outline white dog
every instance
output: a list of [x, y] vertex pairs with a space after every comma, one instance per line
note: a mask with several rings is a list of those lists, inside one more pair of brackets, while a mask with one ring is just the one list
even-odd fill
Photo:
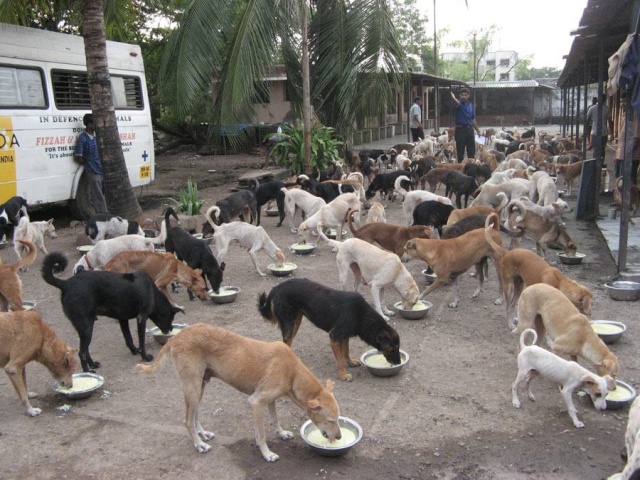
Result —
[[[525, 329], [520, 336], [520, 346], [521, 350], [518, 356], [518, 374], [512, 386], [512, 402], [514, 407], [520, 408], [520, 403], [517, 393], [518, 388], [523, 382], [530, 401], [536, 401], [530, 390], [530, 382], [534, 376], [540, 375], [560, 385], [563, 399], [569, 414], [576, 428], [583, 428], [585, 424], [577, 419], [577, 411], [572, 400], [572, 393], [581, 386], [585, 386], [596, 408], [600, 410], [606, 410], [606, 398], [608, 391], [607, 383], [614, 380], [609, 376], [601, 377], [581, 366], [576, 362], [566, 360], [549, 351], [535, 345], [537, 338], [537, 333], [532, 329]], [[532, 345], [527, 346], [524, 339], [530, 333], [533, 338]]]
[[85, 233], [91, 240], [94, 245], [100, 240], [117, 237], [130, 234], [136, 234], [141, 236], [145, 236], [144, 231], [137, 222], [124, 219], [118, 216], [107, 213], [105, 214], [98, 214], [86, 221]]
[[303, 211], [303, 217], [307, 218], [315, 213], [323, 206], [327, 203], [321, 198], [313, 195], [303, 190], [295, 188], [290, 190], [283, 188], [282, 189], [285, 195], [284, 205], [285, 207], [285, 212], [289, 217], [290, 229], [292, 233], [298, 232], [294, 225], [294, 220], [296, 213], [299, 209]]
[[413, 221], [413, 211], [417, 205], [425, 201], [437, 201], [446, 205], [454, 206], [453, 205], [450, 199], [425, 190], [415, 190], [408, 192], [400, 185], [402, 181], [411, 182], [408, 176], [399, 176], [394, 183], [394, 190], [404, 196], [403, 206], [403, 210], [405, 217], [406, 226], [410, 226]]
[[[77, 273], [81, 269], [85, 269], [89, 270], [100, 269], [117, 254], [123, 251], [131, 250], [144, 251], [154, 251], [155, 246], [162, 243], [162, 238], [166, 238], [166, 230], [165, 237], [162, 233], [158, 238], [148, 238], [135, 234], [125, 235], [110, 239], [101, 240], [86, 254], [76, 263], [73, 269], [73, 274]], [[163, 230], [166, 228], [163, 221]]]
[[625, 436], [625, 443], [627, 459], [626, 465], [621, 474], [621, 480], [629, 480], [633, 478], [638, 478], [633, 474], [637, 475], [640, 471], [640, 397], [636, 397], [630, 408], [628, 421]]
[[[350, 209], [357, 212], [360, 211], [360, 202], [356, 194], [352, 193], [343, 193], [329, 203], [323, 206], [314, 214], [309, 217], [299, 225], [298, 234], [303, 237], [306, 241], [309, 241], [309, 234], [315, 230], [320, 223], [327, 228], [336, 228], [337, 240], [341, 241], [343, 227], [347, 220], [346, 215]], [[355, 216], [359, 227], [359, 213]]]
[[[48, 252], [44, 245], [44, 236], [47, 235], [54, 240], [57, 236], [53, 223], [53, 219], [46, 221], [41, 221], [31, 222], [28, 216], [21, 217], [18, 225], [14, 231], [14, 249], [19, 259], [28, 253], [28, 248], [17, 240], [28, 240], [34, 243], [45, 256]], [[28, 271], [28, 266], [24, 266], [21, 270]]]
[[285, 256], [281, 249], [276, 246], [263, 227], [253, 225], [246, 222], [239, 222], [235, 221], [217, 226], [213, 220], [212, 215], [217, 216], [221, 212], [218, 206], [212, 206], [207, 211], [205, 215], [214, 232], [213, 238], [215, 243], [217, 254], [216, 258], [218, 263], [222, 263], [226, 255], [230, 242], [234, 240], [238, 242], [240, 246], [248, 250], [250, 256], [259, 275], [263, 277], [267, 275], [260, 270], [256, 253], [263, 249], [274, 261], [278, 266], [282, 266]]
[[349, 269], [354, 273], [354, 291], [358, 291], [360, 284], [364, 283], [370, 286], [374, 307], [379, 314], [388, 322], [389, 316], [396, 314], [388, 309], [384, 303], [384, 292], [386, 287], [390, 287], [396, 290], [400, 295], [404, 309], [410, 310], [418, 299], [420, 293], [416, 282], [396, 254], [381, 249], [363, 240], [351, 238], [341, 242], [327, 238], [322, 231], [322, 225], [318, 225], [318, 230], [320, 237], [338, 249], [336, 259], [339, 275], [339, 281], [342, 289], [346, 290]]
[[365, 223], [386, 223], [386, 215], [384, 206], [379, 202], [373, 202], [369, 210], [368, 210]]

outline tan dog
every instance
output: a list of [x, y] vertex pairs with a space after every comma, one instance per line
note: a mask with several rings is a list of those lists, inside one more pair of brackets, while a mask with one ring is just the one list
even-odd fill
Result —
[[[429, 190], [434, 194], [439, 184], [445, 184], [447, 176], [451, 170], [446, 168], [442, 168], [447, 164], [440, 164], [437, 168], [429, 170], [427, 173], [420, 178], [421, 189], [425, 190], [425, 184], [428, 183], [429, 185]], [[461, 165], [460, 163], [455, 165]]]
[[625, 433], [626, 464], [624, 469], [621, 474], [620, 480], [630, 480], [634, 479], [640, 470], [640, 397], [637, 397], [630, 407], [628, 421]]
[[574, 181], [574, 180], [580, 176], [582, 171], [583, 161], [579, 161], [574, 163], [568, 164], [558, 164], [556, 167], [556, 172], [558, 175], [562, 175], [565, 184], [567, 188], [567, 195], [571, 197]]
[[[21, 217], [18, 225], [14, 231], [14, 249], [19, 259], [28, 252], [28, 248], [23, 244], [16, 241], [21, 240], [28, 240], [33, 242], [45, 256], [48, 252], [44, 245], [44, 236], [46, 235], [53, 239], [58, 238], [53, 223], [53, 219], [46, 221], [42, 221], [30, 222], [29, 217]], [[28, 264], [20, 270], [28, 271]]]
[[280, 341], [267, 343], [242, 336], [219, 327], [199, 323], [186, 328], [167, 342], [159, 352], [156, 360], [149, 365], [139, 364], [137, 368], [146, 373], [154, 373], [165, 355], [170, 353], [176, 371], [183, 387], [186, 408], [184, 423], [198, 452], [205, 453], [212, 447], [202, 440], [212, 440], [214, 433], [203, 429], [199, 420], [199, 407], [205, 385], [213, 378], [217, 378], [240, 391], [250, 395], [247, 402], [251, 404], [256, 441], [265, 460], [276, 461], [280, 457], [269, 450], [266, 442], [265, 423], [265, 410], [267, 406], [279, 437], [284, 440], [292, 438], [294, 433], [283, 430], [278, 421], [276, 411], [276, 400], [287, 395], [294, 404], [303, 409], [313, 422], [330, 441], [342, 438], [338, 422], [340, 411], [333, 393], [334, 383], [328, 379], [324, 387], [287, 345]]
[[36, 416], [41, 414], [42, 410], [31, 406], [29, 399], [36, 395], [28, 392], [26, 378], [26, 365], [32, 361], [36, 361], [44, 365], [52, 375], [63, 387], [72, 388], [72, 376], [77, 366], [77, 350], [70, 347], [44, 322], [36, 311], [0, 313], [0, 367], [3, 367], [13, 385], [21, 403], [29, 416]]
[[485, 227], [487, 241], [499, 259], [504, 300], [507, 310], [508, 327], [512, 330], [515, 326], [513, 314], [524, 287], [540, 283], [545, 283], [559, 290], [584, 314], [590, 314], [592, 303], [592, 294], [587, 288], [565, 275], [559, 270], [551, 266], [542, 258], [530, 250], [520, 248], [508, 251], [493, 241], [490, 231], [490, 227]]
[[[485, 239], [485, 231], [481, 229], [475, 229], [455, 238], [442, 240], [426, 239], [413, 239], [408, 241], [405, 246], [405, 252], [412, 257], [425, 261], [433, 270], [437, 277], [436, 281], [423, 291], [419, 298], [423, 298], [429, 293], [448, 281], [453, 277], [456, 281], [456, 296], [453, 302], [449, 304], [449, 308], [456, 308], [459, 304], [459, 289], [458, 276], [475, 265], [479, 285], [471, 298], [477, 297], [482, 290], [484, 279], [484, 265], [487, 256], [491, 257], [496, 267], [500, 292], [502, 298], [502, 284], [498, 265], [499, 259], [496, 255], [494, 250]], [[494, 213], [487, 217], [485, 226], [492, 225], [491, 231], [487, 234], [492, 236], [495, 243], [501, 245], [502, 239], [500, 234], [498, 216]]]
[[20, 278], [17, 273], [18, 270], [25, 266], [31, 265], [35, 260], [37, 255], [36, 247], [34, 243], [28, 240], [17, 240], [18, 243], [28, 248], [28, 253], [17, 262], [13, 264], [0, 264], [0, 311], [8, 311], [9, 307], [14, 311], [19, 311], [24, 310], [22, 303], [22, 283]]
[[380, 202], [373, 202], [369, 210], [368, 210], [365, 223], [367, 224], [372, 223], [386, 223], [386, 215], [384, 207]]
[[[597, 372], [600, 376], [609, 375], [615, 379], [619, 369], [618, 359], [608, 348], [594, 331], [587, 317], [579, 311], [563, 293], [548, 284], [540, 283], [528, 287], [523, 291], [518, 303], [517, 312], [518, 321], [517, 330], [521, 333], [528, 328], [535, 329], [539, 341], [547, 335], [551, 340], [550, 347], [553, 352], [559, 355], [569, 355], [575, 362], [579, 355], [594, 364]], [[609, 389], [614, 390], [616, 382], [610, 382]]]
[[501, 193], [497, 196], [502, 201], [495, 209], [488, 205], [482, 205], [472, 206], [462, 209], [453, 210], [449, 216], [446, 226], [450, 226], [467, 217], [475, 215], [489, 215], [492, 213], [500, 214], [500, 213], [508, 203], [509, 199], [506, 195]]
[[[623, 201], [623, 177], [617, 177], [614, 187], [614, 193], [613, 197], [615, 205], [620, 209], [622, 209]], [[638, 191], [636, 185], [632, 184], [630, 186], [630, 203], [629, 207], [630, 217], [630, 222], [634, 223], [632, 218], [635, 214], [639, 204], [638, 197]]]
[[433, 228], [422, 225], [416, 225], [408, 227], [403, 227], [391, 224], [383, 223], [368, 223], [357, 229], [353, 227], [352, 220], [353, 211], [349, 211], [348, 216], [348, 222], [349, 228], [354, 237], [365, 241], [372, 244], [376, 243], [384, 249], [393, 252], [401, 259], [404, 253], [404, 246], [409, 239], [414, 238], [433, 238]]
[[185, 286], [202, 301], [208, 300], [206, 286], [200, 269], [193, 269], [175, 257], [172, 253], [160, 253], [144, 251], [125, 251], [119, 253], [105, 265], [104, 270], [121, 273], [127, 273], [139, 270], [147, 272], [152, 278], [155, 284], [173, 305], [177, 306], [166, 288], [173, 282], [177, 282]]

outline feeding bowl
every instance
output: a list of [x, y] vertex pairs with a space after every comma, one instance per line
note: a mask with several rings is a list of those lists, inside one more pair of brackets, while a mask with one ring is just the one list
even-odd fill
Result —
[[397, 365], [394, 365], [388, 362], [381, 352], [376, 349], [371, 349], [362, 354], [360, 358], [361, 363], [366, 366], [370, 373], [375, 376], [386, 377], [397, 375], [408, 362], [409, 360], [409, 355], [404, 350], [400, 350], [401, 363]]
[[68, 399], [80, 399], [88, 397], [94, 392], [104, 385], [104, 378], [98, 374], [87, 372], [73, 374], [73, 385], [71, 389], [66, 389], [56, 382], [53, 388], [55, 392], [62, 395]]
[[624, 323], [607, 320], [595, 320], [590, 322], [592, 327], [597, 335], [607, 344], [616, 343], [627, 329], [626, 325]]
[[158, 237], [160, 233], [158, 230], [154, 229], [143, 229], [143, 231], [145, 235], [146, 238], [153, 238]]
[[560, 252], [557, 254], [562, 264], [573, 265], [581, 264], [582, 260], [586, 257], [586, 254], [578, 253], [573, 254], [575, 255], [568, 255], [563, 252]]
[[329, 457], [336, 457], [344, 455], [352, 448], [359, 443], [363, 436], [363, 431], [359, 424], [348, 417], [340, 416], [338, 419], [338, 423], [341, 429], [342, 438], [331, 443], [323, 437], [319, 429], [315, 426], [311, 420], [307, 420], [301, 427], [300, 432], [301, 437], [311, 448], [316, 453], [322, 456]]
[[35, 301], [24, 300], [22, 303], [23, 305], [24, 310], [27, 311], [34, 309], [36, 306], [37, 305]]
[[176, 335], [183, 329], [188, 326], [185, 324], [172, 324], [172, 329], [169, 333], [165, 334], [157, 326], [150, 329], [148, 331], [159, 344], [164, 344], [172, 337]]
[[430, 271], [427, 269], [423, 270], [422, 271], [422, 272], [426, 279], [428, 284], [431, 284], [436, 281], [437, 277], [437, 276], [434, 272]]
[[622, 408], [627, 405], [631, 404], [637, 395], [636, 390], [630, 385], [620, 380], [616, 380], [616, 389], [609, 392], [606, 398], [607, 410], [614, 410]]
[[290, 275], [293, 271], [297, 269], [297, 264], [286, 262], [281, 265], [283, 266], [278, 266], [275, 264], [269, 264], [267, 267], [274, 276], [282, 277]]
[[84, 255], [85, 254], [91, 251], [94, 247], [94, 245], [80, 245], [82, 246], [77, 246], [76, 249], [79, 252]]
[[277, 208], [268, 208], [270, 209], [266, 209], [265, 212], [266, 216], [270, 217], [274, 217], [279, 216], [279, 212]]
[[[331, 239], [336, 239], [337, 237], [337, 233], [336, 229], [329, 229], [327, 233], [326, 234], [327, 237]], [[342, 230], [342, 237], [343, 237], [348, 234], [347, 230]]]
[[431, 302], [419, 300], [410, 310], [406, 310], [402, 308], [402, 302], [396, 302], [393, 306], [400, 314], [401, 317], [406, 319], [413, 320], [418, 320], [424, 318], [427, 314], [429, 310], [433, 305]]
[[604, 283], [610, 297], [614, 300], [623, 301], [633, 301], [637, 300], [640, 293], [640, 283], [631, 281], [623, 281], [620, 280], [616, 281]]
[[157, 253], [159, 253], [163, 254], [167, 253], [165, 248], [159, 248], [157, 247], [153, 250]]
[[312, 253], [316, 248], [316, 244], [312, 243], [298, 242], [290, 246], [291, 250], [295, 253], [299, 255], [308, 255]]
[[214, 303], [221, 304], [231, 303], [235, 301], [238, 295], [241, 291], [239, 287], [229, 286], [221, 286], [219, 289], [219, 293], [216, 294], [212, 289], [208, 293], [211, 299]]

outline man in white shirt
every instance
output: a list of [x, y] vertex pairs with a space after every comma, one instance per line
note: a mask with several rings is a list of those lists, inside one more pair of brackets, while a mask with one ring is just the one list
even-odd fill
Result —
[[[611, 114], [609, 106], [604, 101], [604, 94], [600, 99], [599, 103], [590, 106], [587, 112], [587, 123], [592, 120], [591, 137], [591, 146], [596, 149], [595, 153], [603, 159], [605, 158], [605, 149], [607, 142], [609, 133], [609, 129], [608, 127], [611, 122]], [[600, 105], [602, 109], [602, 120], [603, 118], [602, 130], [600, 133], [601, 137], [598, 139], [599, 118], [598, 113], [598, 106]]]
[[424, 133], [422, 121], [421, 107], [423, 102], [422, 97], [417, 96], [415, 99], [414, 103], [411, 108], [409, 113], [410, 121], [410, 126], [412, 137], [413, 142], [419, 141], [425, 138]]

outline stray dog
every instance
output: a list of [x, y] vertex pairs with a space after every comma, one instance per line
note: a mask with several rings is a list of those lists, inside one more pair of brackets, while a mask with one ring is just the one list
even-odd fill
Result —
[[199, 408], [205, 385], [213, 378], [217, 378], [249, 396], [248, 401], [252, 408], [256, 442], [264, 459], [270, 462], [278, 460], [279, 456], [269, 450], [266, 442], [265, 423], [265, 406], [269, 411], [279, 437], [284, 440], [293, 438], [293, 433], [283, 429], [278, 422], [276, 411], [276, 399], [287, 396], [304, 411], [326, 438], [332, 441], [341, 438], [341, 431], [338, 424], [339, 408], [333, 393], [334, 382], [327, 380], [325, 387], [302, 362], [289, 347], [280, 342], [264, 342], [245, 337], [219, 327], [200, 323], [187, 327], [163, 346], [156, 361], [149, 365], [138, 364], [138, 369], [146, 373], [154, 373], [167, 353], [171, 355], [174, 366], [183, 387], [185, 403], [184, 423], [197, 451], [204, 454], [212, 447], [202, 440], [212, 440], [214, 433], [203, 429], [199, 420]]
[[413, 226], [422, 225], [432, 226], [437, 230], [440, 237], [442, 236], [442, 227], [447, 224], [450, 214], [454, 211], [454, 207], [451, 205], [447, 205], [437, 201], [428, 200], [417, 205], [413, 211]]
[[[638, 197], [638, 191], [636, 186], [631, 182], [630, 189], [629, 217], [631, 223], [634, 223], [632, 218], [635, 214], [639, 204]], [[621, 210], [623, 203], [623, 177], [617, 177], [615, 184], [613, 199], [616, 206]]]
[[112, 214], [107, 213], [105, 214], [98, 214], [89, 219], [85, 225], [85, 233], [91, 240], [94, 245], [100, 240], [119, 237], [119, 236], [136, 234], [144, 237], [145, 233], [141, 227], [137, 222], [127, 220]]
[[28, 248], [28, 253], [14, 264], [2, 264], [0, 261], [0, 311], [6, 311], [10, 308], [14, 311], [20, 311], [24, 310], [22, 303], [22, 283], [17, 271], [25, 266], [31, 265], [35, 261], [37, 254], [36, 247], [34, 243], [28, 240], [18, 240], [18, 243]]
[[27, 209], [27, 201], [23, 197], [17, 196], [12, 197], [6, 202], [0, 206], [0, 241], [5, 235], [7, 240], [12, 236], [14, 227], [18, 225], [20, 217], [24, 216], [28, 216]]
[[582, 171], [583, 162], [582, 160], [577, 162], [569, 164], [558, 164], [556, 167], [556, 172], [558, 175], [562, 175], [565, 184], [567, 188], [567, 194], [569, 197], [572, 196], [572, 192], [573, 186], [575, 179], [579, 177]]
[[[207, 288], [207, 279], [208, 279], [212, 290], [218, 294], [222, 281], [225, 263], [219, 264], [205, 241], [197, 239], [188, 232], [178, 226], [169, 228], [170, 218], [172, 216], [177, 219], [175, 212], [170, 207], [165, 210], [164, 215], [165, 218], [162, 225], [160, 237], [165, 243], [166, 252], [175, 253], [178, 259], [184, 262], [193, 269], [200, 269], [205, 283], [205, 288]], [[193, 299], [193, 294], [189, 292], [190, 299]]]
[[217, 218], [219, 222], [218, 225], [230, 222], [238, 216], [244, 222], [248, 218], [249, 223], [253, 223], [254, 218], [257, 218], [257, 199], [254, 189], [245, 189], [234, 193], [216, 202], [216, 206], [220, 208], [220, 213]]
[[284, 187], [281, 191], [285, 194], [285, 209], [286, 213], [289, 217], [290, 229], [291, 233], [297, 233], [297, 229], [294, 224], [295, 216], [298, 210], [302, 211], [303, 220], [308, 217], [316, 213], [322, 206], [326, 205], [326, 203], [322, 198], [317, 197], [306, 191], [299, 189], [294, 189], [288, 190]]
[[448, 197], [444, 197], [425, 190], [415, 190], [408, 192], [401, 186], [402, 181], [409, 182], [409, 178], [405, 176], [401, 176], [396, 179], [394, 186], [395, 191], [402, 195], [403, 195], [403, 210], [405, 217], [405, 221], [407, 226], [411, 225], [413, 217], [413, 212], [417, 205], [425, 201], [437, 201], [446, 205], [452, 205], [451, 201]]
[[0, 313], [0, 367], [4, 368], [28, 416], [36, 416], [41, 414], [42, 410], [31, 406], [29, 399], [36, 395], [28, 392], [26, 380], [26, 365], [34, 360], [44, 365], [58, 382], [65, 388], [72, 388], [72, 376], [77, 366], [76, 351], [70, 347], [44, 322], [36, 311], [16, 312]]
[[[309, 233], [316, 229], [320, 223], [326, 228], [336, 228], [336, 240], [340, 241], [342, 237], [342, 231], [347, 220], [347, 215], [350, 210], [360, 212], [360, 201], [355, 193], [346, 193], [339, 196], [331, 202], [323, 206], [314, 214], [309, 217], [298, 226], [298, 235], [302, 236], [306, 241], [309, 241]], [[357, 222], [359, 226], [359, 215]]]
[[160, 253], [145, 251], [123, 251], [113, 258], [104, 266], [104, 270], [119, 273], [129, 273], [139, 270], [147, 272], [152, 278], [155, 284], [173, 305], [178, 306], [171, 297], [166, 287], [173, 282], [177, 282], [185, 286], [202, 301], [208, 300], [206, 287], [201, 270], [191, 268], [183, 262], [178, 260], [173, 253]]
[[277, 227], [281, 226], [285, 216], [285, 212], [284, 205], [285, 195], [282, 189], [287, 187], [286, 183], [279, 181], [270, 181], [259, 185], [255, 191], [256, 199], [257, 218], [256, 225], [259, 226], [261, 219], [261, 207], [269, 201], [275, 198], [279, 215], [279, 221]]
[[[151, 319], [165, 335], [170, 332], [175, 314], [182, 310], [171, 305], [169, 301], [155, 285], [149, 274], [140, 271], [122, 274], [102, 271], [82, 271], [66, 280], [55, 277], [54, 272], [64, 271], [68, 262], [65, 256], [57, 251], [45, 256], [42, 268], [42, 277], [49, 284], [61, 290], [61, 300], [63, 311], [78, 333], [80, 340], [79, 355], [83, 371], [91, 371], [100, 367], [100, 363], [92, 359], [89, 352], [89, 347], [92, 338], [93, 326], [98, 314], [116, 319], [119, 324], [127, 346], [133, 355], [140, 354], [145, 361], [151, 361], [153, 356], [145, 352], [145, 331], [147, 318]], [[137, 321], [139, 348], [134, 347], [128, 320], [135, 317]]]
[[640, 473], [640, 397], [635, 399], [630, 408], [627, 426], [625, 434], [626, 464], [624, 469], [621, 474], [621, 480], [637, 480]]
[[[592, 400], [597, 410], [606, 410], [606, 398], [608, 391], [608, 383], [613, 379], [609, 376], [601, 377], [591, 372], [574, 361], [568, 361], [546, 350], [535, 345], [537, 338], [536, 330], [526, 329], [520, 334], [520, 352], [518, 356], [518, 371], [517, 376], [512, 386], [512, 402], [514, 407], [520, 408], [520, 402], [517, 392], [518, 387], [524, 383], [528, 398], [532, 401], [536, 400], [530, 389], [530, 382], [535, 376], [540, 375], [560, 385], [560, 390], [567, 410], [576, 428], [584, 428], [585, 424], [577, 418], [577, 411], [572, 400], [572, 395], [575, 390], [584, 385]], [[533, 336], [533, 344], [527, 346], [524, 339], [529, 333]]]
[[375, 223], [386, 223], [386, 215], [384, 207], [381, 203], [377, 202], [373, 202], [367, 213], [365, 224]]
[[[17, 240], [28, 240], [34, 243], [45, 255], [48, 253], [44, 245], [44, 236], [47, 235], [54, 240], [57, 236], [53, 223], [53, 219], [46, 221], [41, 221], [31, 222], [28, 216], [21, 217], [18, 225], [14, 231], [14, 248], [19, 260], [29, 252], [25, 245]], [[28, 264], [21, 268], [23, 272], [28, 270]]]
[[386, 250], [393, 252], [401, 259], [404, 254], [404, 246], [409, 239], [414, 238], [433, 238], [433, 232], [431, 228], [421, 225], [415, 225], [408, 227], [403, 227], [391, 224], [383, 223], [372, 223], [366, 224], [358, 229], [353, 228], [352, 217], [353, 211], [348, 212], [348, 222], [349, 228], [354, 237], [372, 244], [376, 243]]
[[447, 176], [452, 171], [441, 166], [430, 170], [424, 175], [420, 179], [420, 184], [422, 189], [424, 190], [427, 182], [429, 186], [429, 190], [434, 194], [440, 183], [445, 184]]
[[[485, 231], [475, 229], [455, 238], [445, 240], [425, 239], [413, 239], [408, 241], [405, 246], [405, 251], [409, 256], [425, 261], [433, 270], [437, 276], [436, 280], [422, 292], [419, 298], [423, 298], [429, 293], [452, 278], [456, 279], [456, 295], [454, 301], [449, 304], [449, 308], [456, 308], [459, 304], [459, 287], [458, 276], [475, 265], [477, 278], [479, 283], [471, 298], [476, 298], [482, 290], [484, 279], [484, 269], [487, 256], [491, 257], [496, 267], [500, 292], [502, 298], [502, 286], [498, 265], [499, 259], [485, 238]], [[502, 239], [500, 233], [498, 218], [496, 214], [492, 214], [487, 217], [485, 227], [493, 225], [487, 235], [491, 235], [495, 243], [501, 245]]]
[[445, 196], [449, 197], [451, 194], [456, 193], [456, 205], [458, 209], [462, 208], [461, 202], [463, 194], [465, 198], [465, 209], [468, 205], [468, 198], [479, 188], [475, 178], [460, 172], [454, 170], [447, 176], [445, 184], [446, 186]]
[[153, 252], [156, 244], [160, 244], [162, 241], [161, 237], [153, 238], [148, 238], [135, 234], [133, 235], [125, 235], [110, 239], [105, 239], [100, 241], [87, 253], [80, 258], [73, 268], [73, 274], [77, 273], [82, 270], [91, 270], [103, 268], [114, 256], [123, 251], [133, 250], [140, 251], [148, 251]]
[[[529, 327], [535, 329], [539, 339], [544, 338], [547, 334], [551, 340], [550, 347], [553, 352], [559, 355], [569, 355], [574, 362], [579, 355], [594, 364], [599, 375], [609, 375], [615, 379], [619, 369], [618, 359], [609, 349], [594, 331], [587, 317], [579, 311], [564, 294], [552, 286], [541, 283], [529, 286], [523, 291], [518, 303], [517, 312], [518, 321], [517, 328], [520, 333]], [[609, 389], [615, 389], [615, 382], [609, 382]]]
[[408, 170], [404, 170], [400, 169], [390, 173], [378, 173], [368, 187], [365, 193], [366, 200], [370, 200], [375, 197], [376, 193], [380, 192], [381, 199], [391, 196], [394, 190], [395, 181], [398, 177], [403, 175], [409, 177], [412, 173]]
[[304, 316], [319, 328], [329, 333], [331, 347], [336, 359], [339, 379], [351, 382], [352, 376], [346, 370], [346, 365], [359, 367], [360, 361], [349, 356], [349, 338], [356, 336], [382, 353], [389, 363], [396, 365], [401, 362], [399, 335], [366, 301], [359, 293], [336, 290], [306, 279], [291, 279], [279, 284], [271, 290], [268, 297], [264, 292], [260, 295], [258, 309], [263, 318], [279, 326], [285, 343], [290, 347]]
[[263, 277], [267, 275], [261, 271], [258, 263], [257, 252], [262, 250], [270, 256], [278, 266], [282, 266], [285, 260], [285, 256], [281, 249], [278, 248], [262, 227], [256, 226], [242, 222], [233, 222], [227, 223], [217, 226], [212, 218], [220, 214], [220, 209], [216, 206], [212, 206], [207, 211], [205, 215], [207, 219], [214, 231], [213, 238], [216, 246], [217, 254], [216, 260], [221, 263], [225, 257], [231, 241], [237, 241], [241, 247], [247, 249], [250, 256], [259, 275]]

